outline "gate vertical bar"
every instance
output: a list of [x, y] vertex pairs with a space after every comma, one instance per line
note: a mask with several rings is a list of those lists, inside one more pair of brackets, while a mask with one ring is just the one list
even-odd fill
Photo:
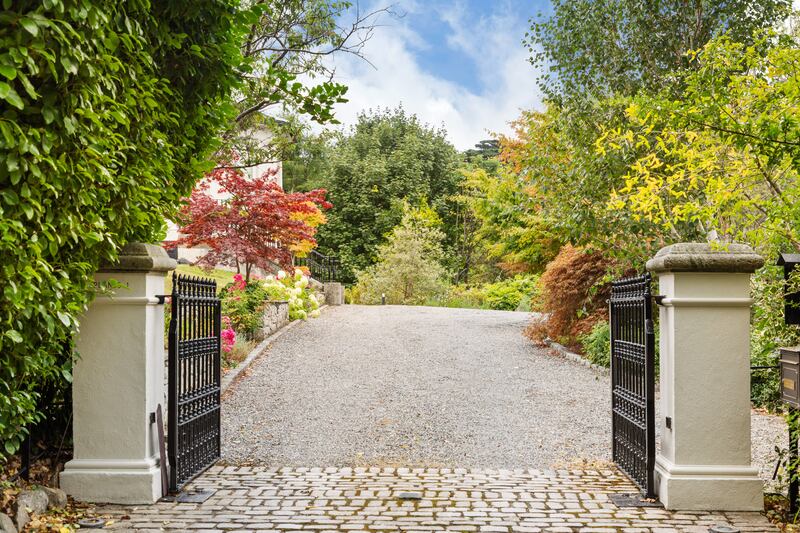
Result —
[[179, 288], [180, 280], [175, 272], [173, 278], [171, 301], [171, 316], [168, 334], [168, 431], [169, 482], [169, 489], [171, 493], [177, 490], [176, 482], [177, 476], [177, 430], [178, 393], [179, 365], [177, 349], [179, 336], [179, 327], [182, 317], [180, 311], [180, 293]]
[[612, 458], [616, 458], [618, 453], [616, 443], [616, 437], [617, 429], [616, 416], [614, 416], [615, 408], [615, 399], [614, 390], [616, 379], [617, 364], [613, 354], [616, 336], [616, 327], [617, 319], [615, 309], [615, 303], [612, 297], [608, 300], [609, 312], [609, 335], [610, 339], [609, 343], [611, 383], [610, 382], [611, 394], [611, 406], [612, 410], [611, 425], [611, 434]]
[[652, 283], [652, 276], [648, 271], [645, 275], [645, 289], [643, 301], [645, 328], [645, 377], [644, 390], [646, 401], [646, 419], [647, 443], [646, 455], [647, 459], [646, 468], [647, 484], [645, 490], [645, 497], [650, 498], [656, 498], [655, 487], [655, 463], [656, 453], [655, 430], [655, 331], [653, 319], [653, 311], [651, 287]]
[[[214, 329], [214, 334], [217, 340], [217, 353], [221, 353], [221, 301], [217, 300], [215, 304]], [[217, 403], [221, 405], [221, 357], [215, 358], [213, 371], [214, 375], [215, 385], [218, 391], [217, 396]], [[217, 447], [216, 451], [218, 456], [221, 455], [221, 431], [217, 430]], [[217, 410], [217, 425], [221, 428], [221, 410]], [[216, 282], [214, 285], [214, 291], [216, 294]]]

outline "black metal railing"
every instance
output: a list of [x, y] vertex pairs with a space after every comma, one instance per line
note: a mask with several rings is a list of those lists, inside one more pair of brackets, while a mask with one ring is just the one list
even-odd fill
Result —
[[221, 448], [220, 416], [221, 394], [221, 306], [216, 290], [216, 282], [212, 280], [178, 275], [174, 273], [171, 300], [171, 317], [169, 329], [168, 374], [168, 432], [167, 439], [170, 471], [169, 480], [169, 490], [174, 493], [180, 490], [184, 485], [219, 459]]
[[628, 278], [612, 282], [611, 297], [609, 301], [611, 337], [612, 415], [612, 454], [614, 462], [638, 485], [647, 498], [656, 498], [654, 472], [656, 447], [655, 442], [655, 338], [652, 315], [651, 274], [641, 276]]
[[338, 281], [339, 262], [336, 258], [322, 254], [313, 249], [306, 257], [295, 257], [295, 266], [304, 266], [308, 268], [312, 278], [324, 283]]
[[45, 459], [49, 461], [49, 468], [51, 472], [57, 472], [57, 464], [71, 457], [72, 451], [71, 433], [72, 425], [72, 404], [71, 385], [52, 384], [39, 389], [38, 409], [40, 416], [39, 420], [29, 427], [17, 453], [20, 465], [16, 473], [8, 479], [12, 482], [21, 479], [27, 482], [31, 480], [31, 466]]

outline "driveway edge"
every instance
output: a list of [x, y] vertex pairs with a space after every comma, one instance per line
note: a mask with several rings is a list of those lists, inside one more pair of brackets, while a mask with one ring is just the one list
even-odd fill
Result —
[[566, 347], [546, 337], [543, 342], [554, 351], [565, 358], [569, 360], [590, 368], [604, 375], [610, 375], [610, 369], [591, 362], [584, 357], [571, 351]]
[[[244, 371], [251, 366], [253, 362], [261, 356], [272, 343], [285, 333], [300, 323], [306, 322], [304, 320], [294, 320], [289, 323], [265, 339], [252, 350], [241, 364], [232, 369], [222, 377], [221, 384], [221, 394], [226, 393], [238, 379], [242, 373]], [[319, 310], [323, 311], [329, 306], [327, 304], [320, 306]]]

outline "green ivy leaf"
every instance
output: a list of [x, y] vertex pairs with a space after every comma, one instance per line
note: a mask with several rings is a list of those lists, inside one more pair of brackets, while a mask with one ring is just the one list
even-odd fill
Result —
[[0, 65], [0, 75], [2, 75], [6, 78], [10, 80], [16, 79], [17, 72], [15, 68], [7, 65]]
[[21, 110], [25, 108], [24, 102], [14, 88], [3, 82], [0, 82], [0, 98], [4, 100], [15, 107]]
[[20, 23], [25, 30], [32, 35], [37, 36], [39, 32], [38, 26], [35, 21], [29, 18], [20, 18]]
[[10, 455], [15, 453], [17, 448], [16, 445], [16, 441], [9, 439], [4, 444], [4, 448], [6, 452], [6, 453]]
[[55, 120], [56, 116], [55, 112], [53, 108], [45, 105], [42, 109], [42, 114], [46, 124], [51, 124]]

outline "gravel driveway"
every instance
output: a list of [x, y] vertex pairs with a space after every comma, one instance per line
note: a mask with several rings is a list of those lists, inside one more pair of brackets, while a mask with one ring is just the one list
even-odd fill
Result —
[[[521, 334], [531, 315], [527, 313], [407, 306], [345, 306], [328, 308], [321, 318], [297, 325], [278, 339], [226, 396], [223, 406], [223, 460], [232, 463], [278, 466], [415, 466], [481, 468], [545, 468], [576, 463], [578, 459], [591, 462], [610, 460], [610, 406], [608, 377], [535, 346]], [[779, 421], [755, 416], [753, 433], [766, 443], [756, 447], [756, 463], [763, 463], [771, 443], [781, 441]]]
[[396, 465], [480, 467], [545, 467], [579, 458], [609, 460], [609, 421], [608, 382], [591, 370], [534, 347], [521, 333], [531, 316], [526, 313], [405, 306], [344, 306], [327, 309], [320, 318], [297, 326], [278, 339], [228, 395], [223, 406], [223, 458], [229, 462], [292, 466], [325, 466]]

